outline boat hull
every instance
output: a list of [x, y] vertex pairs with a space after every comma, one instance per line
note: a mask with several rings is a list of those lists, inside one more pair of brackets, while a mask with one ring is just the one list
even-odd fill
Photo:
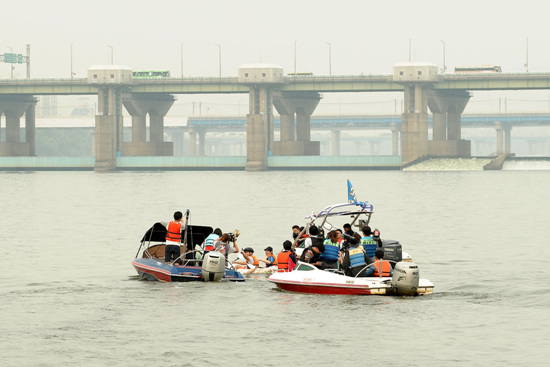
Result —
[[[145, 258], [137, 258], [132, 261], [132, 264], [141, 278], [152, 281], [175, 282], [204, 281], [202, 274], [202, 268], [198, 266], [193, 266], [169, 265], [160, 260]], [[234, 270], [226, 269], [223, 280], [228, 281], [244, 281], [245, 279], [241, 274]]]
[[[311, 271], [295, 271], [284, 273], [276, 273], [270, 276], [267, 280], [277, 285], [277, 287], [284, 291], [315, 294], [340, 295], [386, 295], [393, 294], [391, 283], [391, 277], [382, 277], [378, 278], [364, 277], [352, 277], [320, 270], [315, 270]], [[433, 284], [425, 279], [421, 279], [418, 289], [417, 295], [430, 294], [433, 292]]]

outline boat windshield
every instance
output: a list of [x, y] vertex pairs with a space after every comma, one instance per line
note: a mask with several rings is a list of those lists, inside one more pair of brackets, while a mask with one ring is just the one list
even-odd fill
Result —
[[316, 269], [315, 267], [309, 264], [305, 263], [301, 263], [293, 270], [300, 271], [311, 271]]

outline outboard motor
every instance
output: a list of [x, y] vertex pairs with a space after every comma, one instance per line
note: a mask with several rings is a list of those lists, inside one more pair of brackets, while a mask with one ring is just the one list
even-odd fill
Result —
[[209, 251], [204, 257], [202, 265], [202, 277], [205, 282], [212, 281], [220, 281], [224, 277], [225, 271], [225, 257], [222, 253], [215, 251]]
[[418, 267], [415, 263], [409, 262], [402, 262], [397, 263], [393, 270], [393, 274], [391, 282], [392, 288], [393, 293], [397, 295], [406, 295], [411, 296], [416, 295], [419, 283], [419, 271]]
[[384, 260], [390, 260], [393, 268], [395, 264], [403, 260], [402, 255], [402, 245], [396, 240], [382, 240], [382, 247], [384, 251]]

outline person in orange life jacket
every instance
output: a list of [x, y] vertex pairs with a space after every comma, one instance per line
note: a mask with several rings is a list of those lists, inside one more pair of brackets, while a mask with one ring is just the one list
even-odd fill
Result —
[[233, 240], [230, 234], [224, 233], [218, 240], [214, 242], [214, 250], [223, 254], [227, 260], [229, 254], [238, 253], [239, 249], [237, 243], [236, 236], [233, 236]]
[[292, 271], [297, 261], [295, 254], [291, 251], [292, 245], [292, 241], [286, 240], [283, 244], [283, 251], [277, 255], [277, 260], [278, 272]]
[[214, 243], [222, 236], [222, 232], [220, 228], [216, 228], [205, 240], [205, 246], [204, 248], [205, 254], [209, 251], [213, 251], [214, 249]]
[[327, 233], [328, 238], [324, 242], [325, 251], [321, 255], [322, 264], [321, 269], [337, 269], [338, 267], [339, 254], [340, 250], [340, 246], [337, 239], [337, 232], [334, 230], [330, 231]]
[[274, 257], [273, 252], [273, 248], [270, 246], [268, 246], [268, 247], [264, 249], [266, 255], [266, 259], [257, 259], [260, 261], [266, 264], [265, 267], [269, 267], [277, 265], [277, 259]]
[[294, 239], [296, 243], [295, 247], [304, 247], [304, 242], [309, 236], [304, 229], [304, 227], [299, 227], [296, 225], [292, 226], [293, 232], [293, 239]]
[[232, 262], [236, 265], [235, 268], [238, 269], [253, 269], [259, 266], [259, 260], [253, 255], [254, 251], [251, 247], [246, 247], [241, 253], [242, 257]]
[[375, 260], [371, 267], [367, 271], [366, 276], [372, 276], [377, 277], [381, 276], [385, 277], [389, 277], [393, 275], [393, 270], [389, 261], [383, 261], [384, 255], [384, 249], [380, 248], [375, 251]]
[[378, 248], [378, 243], [373, 239], [372, 234], [371, 228], [368, 226], [366, 226], [362, 228], [363, 237], [361, 239], [360, 244], [366, 252], [369, 257], [374, 257], [376, 249]]
[[341, 260], [342, 267], [345, 271], [346, 275], [356, 277], [354, 276], [366, 277], [366, 266], [372, 262], [361, 246], [359, 246], [359, 240], [357, 237], [353, 236], [344, 235], [345, 239], [349, 244], [349, 246], [341, 255]]
[[182, 232], [185, 230], [185, 226], [182, 221], [183, 215], [181, 211], [176, 211], [173, 216], [174, 220], [172, 221], [161, 221], [159, 222], [167, 228], [167, 231], [165, 239], [165, 263], [169, 264], [173, 259], [177, 259], [180, 255], [180, 249], [182, 236]]

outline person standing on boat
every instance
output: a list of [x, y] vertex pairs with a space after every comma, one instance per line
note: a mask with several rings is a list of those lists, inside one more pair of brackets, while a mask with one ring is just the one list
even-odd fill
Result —
[[366, 271], [366, 276], [383, 277], [389, 277], [393, 275], [393, 270], [389, 261], [383, 260], [384, 256], [384, 251], [381, 247], [375, 251], [375, 260], [371, 267]]
[[338, 264], [340, 248], [337, 237], [337, 232], [334, 230], [331, 231], [329, 231], [327, 235], [328, 237], [324, 242], [325, 251], [321, 255], [322, 264], [321, 269], [338, 269]]
[[277, 259], [274, 257], [273, 252], [273, 248], [270, 246], [268, 246], [268, 247], [264, 249], [266, 255], [266, 259], [257, 259], [260, 261], [266, 264], [265, 267], [277, 266]]
[[322, 267], [321, 255], [325, 250], [324, 242], [323, 238], [318, 237], [318, 228], [315, 226], [311, 226], [309, 229], [310, 237], [306, 239], [305, 244], [305, 249], [300, 257], [300, 261], [309, 263], [314, 265], [318, 267]]
[[224, 233], [218, 240], [214, 242], [214, 250], [223, 254], [227, 260], [229, 254], [238, 253], [239, 249], [237, 244], [236, 237], [238, 236], [238, 232], [236, 230], [237, 234], [232, 235], [228, 233]]
[[345, 250], [341, 256], [342, 267], [345, 271], [346, 275], [355, 277], [357, 276], [362, 277], [366, 277], [366, 266], [372, 262], [368, 256], [363, 248], [359, 246], [359, 242], [356, 237], [352, 236], [347, 236], [346, 239], [349, 243], [349, 248]]
[[284, 272], [293, 271], [294, 267], [297, 262], [296, 257], [291, 250], [292, 246], [292, 241], [286, 240], [283, 244], [283, 251], [277, 255], [277, 260], [278, 272]]
[[372, 232], [370, 226], [366, 226], [362, 228], [363, 236], [361, 239], [360, 244], [363, 248], [369, 257], [372, 258], [375, 256], [375, 252], [378, 248], [378, 244], [376, 240], [372, 237]]
[[173, 216], [174, 220], [169, 222], [167, 221], [160, 221], [160, 223], [166, 227], [167, 231], [165, 239], [165, 263], [169, 264], [174, 259], [178, 259], [180, 255], [180, 249], [182, 236], [182, 232], [184, 232], [185, 228], [183, 221], [183, 215], [181, 211], [176, 211]]
[[351, 236], [353, 236], [354, 232], [351, 228], [351, 225], [348, 223], [343, 224], [344, 234]]

